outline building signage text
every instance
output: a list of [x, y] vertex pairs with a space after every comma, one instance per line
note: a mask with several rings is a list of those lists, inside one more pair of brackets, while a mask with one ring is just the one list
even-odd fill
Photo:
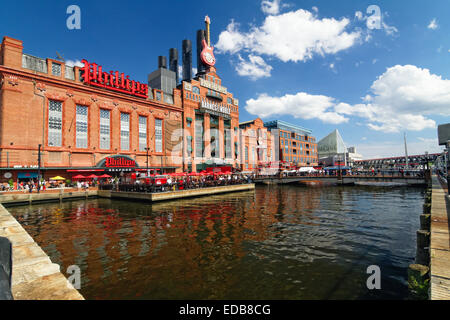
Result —
[[83, 73], [82, 78], [83, 82], [90, 85], [128, 94], [139, 97], [144, 98], [148, 98], [148, 85], [129, 79], [129, 76], [125, 76], [124, 73], [120, 73], [117, 71], [103, 72], [102, 67], [94, 63], [90, 63], [86, 60], [82, 60], [82, 63], [84, 63], [84, 67], [80, 69], [84, 72]]
[[226, 106], [219, 105], [206, 101], [202, 101], [201, 106], [201, 108], [208, 112], [224, 114], [228, 116], [230, 115], [230, 108]]
[[227, 88], [226, 88], [215, 83], [209, 81], [202, 78], [200, 78], [200, 85], [209, 89], [220, 92], [220, 93], [227, 94]]
[[125, 158], [117, 157], [119, 158], [113, 158], [109, 157], [105, 159], [105, 167], [110, 168], [132, 168], [136, 167], [136, 162], [133, 160], [132, 160]]

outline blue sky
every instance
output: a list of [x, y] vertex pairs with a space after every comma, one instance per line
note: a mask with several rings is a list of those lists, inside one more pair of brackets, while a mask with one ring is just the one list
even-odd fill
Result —
[[[207, 13], [212, 19], [211, 40], [216, 47], [217, 68], [224, 84], [240, 100], [240, 121], [246, 121], [260, 116], [263, 120], [282, 119], [311, 129], [319, 140], [337, 127], [348, 146], [357, 146], [359, 152], [366, 158], [403, 154], [403, 132], [407, 133], [409, 153], [435, 152], [441, 150], [437, 145], [437, 125], [450, 121], [450, 42], [449, 1], [374, 1], [354, 0], [336, 1], [326, 0], [294, 1], [281, 0], [209, 1], [36, 1], [17, 0], [4, 3], [0, 12], [0, 36], [7, 35], [24, 41], [24, 52], [37, 56], [55, 58], [57, 50], [67, 60], [87, 59], [128, 74], [134, 79], [142, 81], [157, 67], [157, 55], [168, 55], [169, 48], [176, 47], [181, 51], [181, 40], [190, 38], [195, 45], [196, 30], [204, 27], [204, 17]], [[73, 3], [81, 8], [81, 30], [68, 30], [66, 8]], [[367, 10], [372, 4], [380, 8], [381, 20], [375, 20], [376, 12]], [[378, 21], [381, 28], [368, 28]]]

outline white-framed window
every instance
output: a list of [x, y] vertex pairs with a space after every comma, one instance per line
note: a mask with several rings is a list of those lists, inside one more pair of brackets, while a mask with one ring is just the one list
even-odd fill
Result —
[[52, 66], [52, 75], [57, 76], [61, 76], [61, 64], [55, 63], [53, 61]]
[[77, 105], [76, 108], [76, 147], [79, 148], [88, 148], [88, 108], [87, 106], [83, 106]]
[[120, 116], [120, 130], [121, 134], [120, 136], [121, 146], [121, 150], [129, 150], [130, 148], [130, 115], [127, 113], [121, 113]]
[[55, 147], [62, 147], [62, 102], [59, 101], [49, 100], [49, 105], [48, 128], [48, 145]]
[[162, 120], [160, 119], [155, 119], [155, 152], [160, 153], [164, 152], [163, 151], [163, 145], [162, 141], [163, 137], [163, 131], [162, 125], [163, 127]]
[[111, 149], [110, 144], [110, 110], [102, 109], [100, 109], [100, 149], [107, 150]]
[[139, 150], [142, 151], [146, 151], [147, 145], [147, 117], [143, 116], [139, 116]]

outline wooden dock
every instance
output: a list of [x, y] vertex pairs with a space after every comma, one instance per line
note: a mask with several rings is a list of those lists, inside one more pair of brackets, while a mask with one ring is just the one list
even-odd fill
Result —
[[241, 184], [237, 185], [233, 185], [214, 187], [173, 191], [156, 193], [125, 192], [119, 192], [107, 190], [98, 190], [98, 197], [108, 198], [112, 198], [128, 200], [136, 200], [148, 202], [154, 202], [167, 201], [188, 198], [200, 197], [226, 193], [247, 191], [255, 189], [255, 184]]
[[8, 238], [12, 242], [13, 248], [12, 292], [13, 296], [15, 300], [84, 300], [83, 296], [73, 287], [67, 279], [60, 271], [60, 266], [53, 263], [47, 255], [12, 215], [0, 204], [0, 236]]
[[437, 177], [433, 175], [432, 180], [432, 194], [431, 217], [430, 260], [431, 259], [430, 265], [431, 269], [430, 273], [431, 289], [430, 296], [431, 300], [450, 300], [450, 236], [449, 231], [450, 227], [449, 223], [450, 209], [450, 205], [449, 200]]

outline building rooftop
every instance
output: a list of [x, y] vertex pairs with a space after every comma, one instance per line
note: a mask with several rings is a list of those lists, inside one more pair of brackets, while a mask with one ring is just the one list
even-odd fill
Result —
[[288, 123], [284, 121], [280, 120], [272, 120], [274, 121], [265, 122], [264, 125], [266, 127], [270, 130], [271, 129], [279, 129], [288, 131], [295, 132], [298, 134], [304, 135], [308, 135], [312, 134], [312, 130], [296, 125]]

